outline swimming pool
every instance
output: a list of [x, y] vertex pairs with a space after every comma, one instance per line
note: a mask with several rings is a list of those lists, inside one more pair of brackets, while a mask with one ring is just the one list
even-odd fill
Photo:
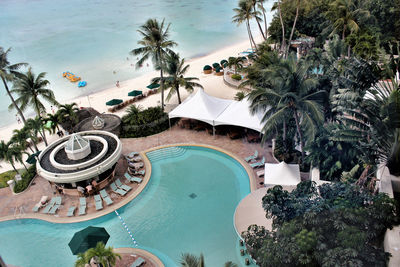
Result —
[[[235, 208], [242, 198], [250, 192], [249, 179], [245, 170], [240, 163], [223, 153], [209, 148], [193, 146], [183, 146], [174, 151], [167, 152], [164, 148], [147, 153], [152, 165], [152, 176], [144, 191], [136, 198], [118, 211], [124, 219], [138, 243], [139, 247], [154, 253], [163, 261], [166, 266], [178, 266], [180, 255], [187, 252], [199, 255], [203, 252], [207, 266], [222, 266], [228, 260], [238, 263], [243, 263], [243, 259], [238, 254], [238, 238], [233, 227], [233, 216]], [[22, 266], [72, 266], [77, 258], [69, 250], [68, 243], [74, 233], [89, 225], [101, 226], [106, 228], [110, 235], [107, 245], [115, 247], [132, 247], [133, 243], [115, 214], [111, 213], [100, 218], [80, 223], [66, 224], [55, 224], [33, 219], [16, 220], [0, 223], [0, 253], [7, 264]]]

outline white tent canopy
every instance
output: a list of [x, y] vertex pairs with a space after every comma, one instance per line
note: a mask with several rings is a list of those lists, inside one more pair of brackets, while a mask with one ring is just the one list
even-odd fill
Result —
[[214, 126], [214, 120], [234, 101], [214, 97], [207, 94], [201, 88], [195, 93], [190, 96], [183, 102], [177, 107], [169, 113], [169, 118], [181, 117], [190, 118], [198, 120], [203, 121]]
[[234, 125], [252, 129], [256, 131], [261, 132], [262, 127], [263, 127], [261, 123], [263, 115], [261, 112], [255, 113], [257, 114], [252, 115], [249, 108], [251, 103], [247, 98], [240, 101], [234, 101], [227, 107], [223, 113], [218, 116], [215, 120], [215, 125]]
[[296, 185], [301, 182], [299, 164], [286, 164], [285, 162], [281, 162], [277, 164], [267, 163], [265, 165], [264, 184], [288, 185]]
[[246, 98], [241, 101], [228, 100], [214, 97], [207, 94], [201, 88], [198, 91], [190, 96], [181, 104], [169, 113], [169, 118], [182, 117], [203, 121], [213, 126], [222, 125], [232, 125], [239, 126], [255, 130], [261, 132], [262, 127], [261, 123], [262, 117], [262, 113], [257, 113], [252, 115], [249, 109], [250, 103], [247, 98]]

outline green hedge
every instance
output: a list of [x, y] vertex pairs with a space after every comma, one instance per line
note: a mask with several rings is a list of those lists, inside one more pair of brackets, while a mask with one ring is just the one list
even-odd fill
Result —
[[203, 68], [203, 70], [210, 70], [213, 68], [209, 65], [205, 65]]
[[11, 171], [7, 171], [0, 174], [0, 188], [3, 188], [8, 187], [7, 181], [12, 180], [13, 180], [16, 174], [17, 173], [13, 170], [9, 170]]
[[235, 80], [240, 81], [242, 78], [240, 74], [233, 74], [232, 73], [231, 78]]
[[132, 138], [143, 137], [156, 134], [166, 130], [169, 128], [168, 114], [163, 112], [160, 107], [151, 107], [145, 110], [141, 111], [134, 107], [131, 107], [127, 115], [122, 117], [122, 125], [121, 138]]
[[28, 169], [28, 171], [26, 171], [21, 175], [22, 179], [22, 180], [17, 182], [14, 188], [14, 192], [17, 193], [19, 193], [25, 190], [29, 185], [32, 179], [35, 177], [36, 173], [36, 164], [31, 166]]

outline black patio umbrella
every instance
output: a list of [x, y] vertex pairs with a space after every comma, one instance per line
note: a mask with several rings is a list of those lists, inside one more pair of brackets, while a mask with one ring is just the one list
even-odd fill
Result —
[[42, 151], [39, 151], [34, 153], [30, 155], [29, 155], [26, 161], [27, 163], [32, 164], [36, 163], [37, 159], [37, 158], [41, 152]]
[[122, 103], [124, 101], [121, 99], [113, 99], [111, 100], [107, 102], [106, 101], [106, 105], [111, 106], [117, 105]]
[[134, 90], [130, 92], [129, 91], [128, 96], [130, 96], [134, 97], [142, 94], [142, 91], [136, 90]]
[[154, 89], [160, 87], [160, 84], [154, 83], [153, 83], [149, 85], [148, 84], [147, 88], [152, 89]]
[[110, 236], [105, 229], [106, 228], [100, 227], [96, 227], [90, 226], [80, 231], [75, 233], [73, 237], [68, 244], [73, 254], [73, 255], [77, 255], [79, 253], [83, 253], [87, 251], [88, 249], [96, 247], [96, 244], [99, 242], [106, 244]]

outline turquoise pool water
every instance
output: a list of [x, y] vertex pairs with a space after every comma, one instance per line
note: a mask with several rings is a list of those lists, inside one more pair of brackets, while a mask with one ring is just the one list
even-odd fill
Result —
[[[152, 176], [146, 188], [138, 197], [122, 208], [118, 210], [130, 229], [141, 248], [151, 251], [161, 258], [167, 267], [172, 266], [178, 266], [181, 253], [187, 252], [197, 254], [204, 253], [207, 266], [223, 266], [223, 262], [230, 260], [240, 264], [245, 260], [238, 255], [238, 239], [233, 226], [233, 217], [236, 206], [250, 191], [248, 175], [242, 166], [235, 160], [223, 153], [207, 148], [190, 146], [176, 152], [167, 153], [161, 149], [148, 154], [152, 164]], [[75, 232], [89, 225], [105, 227], [111, 236], [107, 245], [115, 247], [132, 247], [133, 243], [116, 215], [114, 213], [86, 222], [70, 224], [54, 224], [32, 219], [17, 220], [0, 223], [0, 253], [6, 263], [21, 266], [72, 266], [76, 258], [69, 250], [68, 243]]]

